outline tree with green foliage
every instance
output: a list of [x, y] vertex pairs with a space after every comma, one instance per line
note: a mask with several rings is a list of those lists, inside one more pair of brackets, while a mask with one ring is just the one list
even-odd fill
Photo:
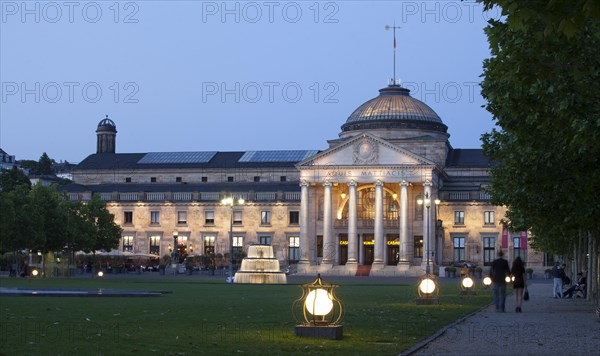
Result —
[[38, 162], [36, 170], [36, 174], [41, 175], [52, 175], [53, 173], [52, 165], [56, 162], [48, 156], [46, 152], [44, 152], [40, 158]]
[[600, 196], [595, 192], [600, 183], [600, 8], [598, 3], [584, 0], [527, 2], [512, 0], [482, 0], [486, 7], [498, 6], [502, 7], [503, 20], [491, 20], [486, 30], [492, 55], [484, 64], [484, 79], [482, 83], [482, 94], [488, 102], [487, 108], [493, 115], [498, 128], [483, 136], [484, 152], [498, 164], [492, 169], [493, 183], [491, 189], [492, 203], [508, 206], [507, 223], [512, 230], [532, 230], [534, 247], [562, 255], [569, 251], [582, 229], [597, 236], [600, 229]]
[[502, 9], [502, 19], [490, 21], [486, 29], [492, 56], [484, 62], [484, 79], [482, 83], [482, 93], [498, 127], [482, 137], [484, 153], [493, 160], [491, 193], [492, 203], [507, 206], [506, 223], [511, 230], [530, 230], [532, 234], [532, 247], [568, 257], [573, 267], [586, 270], [588, 279], [588, 298], [599, 301], [600, 194], [596, 191], [600, 184], [600, 2], [589, 0], [552, 1], [481, 0], [487, 8], [498, 6]]
[[107, 210], [105, 202], [101, 200], [98, 195], [94, 195], [91, 200], [86, 203], [86, 210], [87, 218], [93, 222], [94, 226], [92, 234], [92, 242], [93, 240], [92, 250], [106, 250], [108, 251], [117, 247], [121, 238], [122, 229], [114, 222], [114, 216]]
[[0, 190], [4, 192], [8, 192], [12, 191], [19, 185], [24, 185], [30, 188], [31, 187], [31, 183], [29, 179], [22, 170], [16, 167], [12, 167], [11, 169], [2, 171], [0, 174]]

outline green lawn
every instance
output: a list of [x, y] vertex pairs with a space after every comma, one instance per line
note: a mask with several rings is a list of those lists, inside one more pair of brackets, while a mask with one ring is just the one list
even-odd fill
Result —
[[0, 354], [102, 354], [107, 355], [136, 353], [141, 355], [156, 354], [283, 354], [377, 354], [388, 355], [397, 354], [463, 315], [479, 308], [491, 300], [490, 292], [480, 290], [476, 296], [459, 296], [457, 278], [450, 283], [441, 282], [440, 306], [415, 306], [416, 283], [383, 283], [349, 282], [341, 283], [337, 291], [346, 311], [344, 321], [344, 339], [340, 341], [303, 339], [293, 336], [294, 319], [291, 313], [291, 304], [301, 294], [298, 285], [229, 285], [218, 281], [187, 279], [139, 279], [131, 278], [98, 280], [91, 279], [1, 279], [1, 287], [103, 288], [149, 290], [170, 290], [174, 293], [152, 298], [69, 298], [47, 297], [0, 297]]

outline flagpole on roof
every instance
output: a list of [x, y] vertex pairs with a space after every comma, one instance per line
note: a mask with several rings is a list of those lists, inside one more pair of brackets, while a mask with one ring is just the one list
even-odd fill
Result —
[[400, 26], [396, 26], [395, 21], [394, 22], [393, 26], [386, 25], [385, 28], [386, 30], [393, 29], [393, 38], [394, 36], [393, 43], [393, 47], [394, 45], [393, 52], [393, 73], [392, 84], [396, 86], [396, 46], [396, 29], [400, 29], [401, 27]]

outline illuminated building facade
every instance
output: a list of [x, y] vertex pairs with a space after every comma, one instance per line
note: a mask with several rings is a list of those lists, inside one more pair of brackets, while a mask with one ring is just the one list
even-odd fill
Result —
[[[343, 124], [338, 138], [329, 141], [325, 150], [287, 151], [116, 153], [116, 125], [108, 118], [101, 121], [97, 130], [97, 152], [81, 162], [73, 172], [74, 184], [66, 187], [70, 199], [85, 200], [98, 193], [124, 231], [120, 250], [161, 255], [168, 254], [176, 230], [181, 250], [195, 254], [228, 253], [229, 247], [230, 208], [219, 204], [224, 197], [244, 198], [246, 204], [233, 208], [233, 246], [235, 251], [246, 251], [250, 244], [271, 244], [282, 265], [295, 264], [299, 272], [353, 275], [359, 270], [375, 275], [417, 275], [422, 273], [428, 255], [433, 266], [449, 265], [465, 259], [482, 267], [491, 263], [501, 247], [510, 261], [519, 254], [533, 268], [546, 264], [544, 254], [529, 248], [526, 233], [505, 232], [500, 222], [505, 212], [505, 208], [491, 205], [485, 187], [490, 184], [489, 162], [480, 149], [455, 149], [450, 145], [447, 127], [429, 106], [411, 97], [407, 89], [394, 84], [380, 90], [379, 95], [358, 107]], [[417, 201], [430, 198], [430, 207]]]

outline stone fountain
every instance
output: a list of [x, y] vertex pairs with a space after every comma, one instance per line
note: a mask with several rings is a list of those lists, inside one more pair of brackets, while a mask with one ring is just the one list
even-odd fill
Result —
[[287, 284], [287, 278], [284, 272], [281, 272], [279, 262], [277, 258], [274, 255], [272, 246], [268, 245], [253, 245], [248, 248], [247, 257], [243, 259], [240, 270], [235, 274], [234, 283], [261, 284]]

